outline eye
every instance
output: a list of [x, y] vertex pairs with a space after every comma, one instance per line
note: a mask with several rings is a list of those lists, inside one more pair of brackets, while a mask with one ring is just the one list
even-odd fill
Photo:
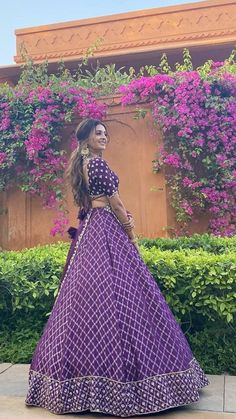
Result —
[[104, 133], [101, 131], [96, 131], [96, 135], [99, 135], [104, 134], [105, 137], [107, 137], [107, 132], [104, 132]]

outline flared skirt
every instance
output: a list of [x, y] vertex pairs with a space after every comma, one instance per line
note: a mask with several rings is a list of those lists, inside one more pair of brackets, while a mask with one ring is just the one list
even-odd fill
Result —
[[60, 414], [85, 411], [105, 413], [123, 417], [155, 412], [197, 401], [199, 397], [199, 389], [208, 384], [208, 380], [194, 356], [184, 335], [167, 304], [156, 282], [135, 247], [130, 241], [121, 224], [109, 206], [91, 209], [80, 224], [70, 250], [61, 285], [50, 316], [35, 350], [29, 372], [29, 387], [25, 405], [44, 407], [54, 413]]

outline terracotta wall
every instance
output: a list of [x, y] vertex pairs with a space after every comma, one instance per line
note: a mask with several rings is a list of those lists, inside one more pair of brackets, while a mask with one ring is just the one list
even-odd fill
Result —
[[[164, 237], [171, 234], [171, 228], [174, 224], [174, 214], [172, 210], [163, 172], [154, 175], [152, 168], [152, 161], [155, 157], [157, 146], [162, 141], [159, 133], [154, 135], [151, 117], [139, 120], [133, 118], [135, 114], [135, 107], [123, 108], [118, 104], [113, 104], [109, 109], [109, 114], [106, 121], [111, 139], [107, 149], [103, 156], [109, 163], [110, 167], [117, 173], [120, 179], [120, 195], [125, 206], [134, 216], [136, 228], [136, 233], [143, 237], [154, 238], [159, 236]], [[59, 236], [51, 237], [49, 233], [55, 213], [50, 210], [42, 210], [40, 198], [36, 198], [16, 190], [12, 190], [0, 195], [0, 205], [2, 209], [0, 217], [0, 245], [2, 249], [20, 249], [37, 245], [55, 242], [59, 240], [68, 240], [67, 235], [63, 238]], [[68, 189], [68, 202], [70, 225], [77, 226], [77, 218], [78, 208], [73, 205], [72, 195]], [[68, 125], [63, 134], [63, 145], [68, 144], [68, 137], [76, 125]], [[205, 231], [204, 219], [200, 224], [193, 226], [193, 231]]]
[[151, 51], [154, 62], [159, 51], [166, 52], [185, 47], [202, 47], [207, 46], [211, 49], [215, 47], [226, 46], [230, 43], [234, 44], [236, 39], [236, 13], [235, 0], [209, 0], [186, 4], [179, 4], [174, 6], [162, 7], [100, 17], [72, 21], [16, 30], [16, 44], [17, 54], [15, 58], [16, 64], [24, 61], [21, 51], [23, 47], [34, 61], [69, 59], [81, 59], [91, 46], [97, 45], [93, 56], [99, 58], [112, 57], [111, 62], [114, 62], [114, 57], [126, 56], [126, 61], [133, 65], [132, 61], [134, 56], [139, 53], [141, 60], [147, 62], [143, 55], [147, 56]]

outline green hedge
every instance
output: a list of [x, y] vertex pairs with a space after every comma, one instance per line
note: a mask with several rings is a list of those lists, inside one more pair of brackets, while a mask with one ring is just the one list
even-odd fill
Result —
[[[184, 331], [187, 335], [194, 353], [208, 373], [236, 373], [236, 332], [236, 256], [235, 252], [236, 238], [218, 238], [206, 235], [196, 235], [190, 238], [146, 240], [141, 240], [141, 253], [144, 260], [161, 289], [167, 301]], [[2, 320], [0, 330], [0, 361], [11, 362], [30, 362], [33, 350], [40, 336], [53, 304], [57, 292], [59, 281], [69, 247], [68, 243], [59, 243], [55, 245], [41, 246], [19, 252], [0, 252], [0, 316]]]
[[[186, 250], [167, 251], [159, 250], [156, 246], [149, 249], [143, 249], [142, 253], [144, 261], [164, 293], [167, 300], [175, 314], [181, 322], [186, 319], [186, 314], [193, 317], [197, 323], [209, 320], [215, 322], [221, 320], [227, 323], [232, 322], [234, 318], [236, 310], [236, 253], [227, 253], [218, 255], [209, 253], [202, 250]], [[196, 329], [196, 323], [194, 329]]]
[[236, 251], [236, 236], [231, 238], [227, 237], [222, 238], [207, 234], [195, 234], [189, 237], [169, 238], [145, 239], [140, 240], [140, 243], [147, 248], [157, 247], [161, 250], [169, 250], [194, 249], [198, 250], [201, 249], [206, 251], [210, 253], [219, 254], [227, 253]]
[[9, 318], [14, 315], [16, 309], [19, 314], [29, 312], [37, 317], [38, 312], [45, 316], [50, 309], [57, 291], [59, 281], [63, 268], [66, 259], [66, 255], [69, 247], [69, 243], [60, 243], [52, 245], [40, 246], [33, 248], [24, 250], [20, 252], [13, 251], [0, 253], [0, 313], [2, 319]]

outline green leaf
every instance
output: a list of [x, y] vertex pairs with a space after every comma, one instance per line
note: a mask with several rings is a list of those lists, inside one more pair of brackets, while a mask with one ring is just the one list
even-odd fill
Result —
[[233, 315], [230, 313], [228, 313], [227, 316], [227, 321], [228, 323], [232, 321], [233, 319]]
[[223, 312], [224, 311], [226, 307], [225, 303], [221, 303], [220, 306], [220, 311]]

